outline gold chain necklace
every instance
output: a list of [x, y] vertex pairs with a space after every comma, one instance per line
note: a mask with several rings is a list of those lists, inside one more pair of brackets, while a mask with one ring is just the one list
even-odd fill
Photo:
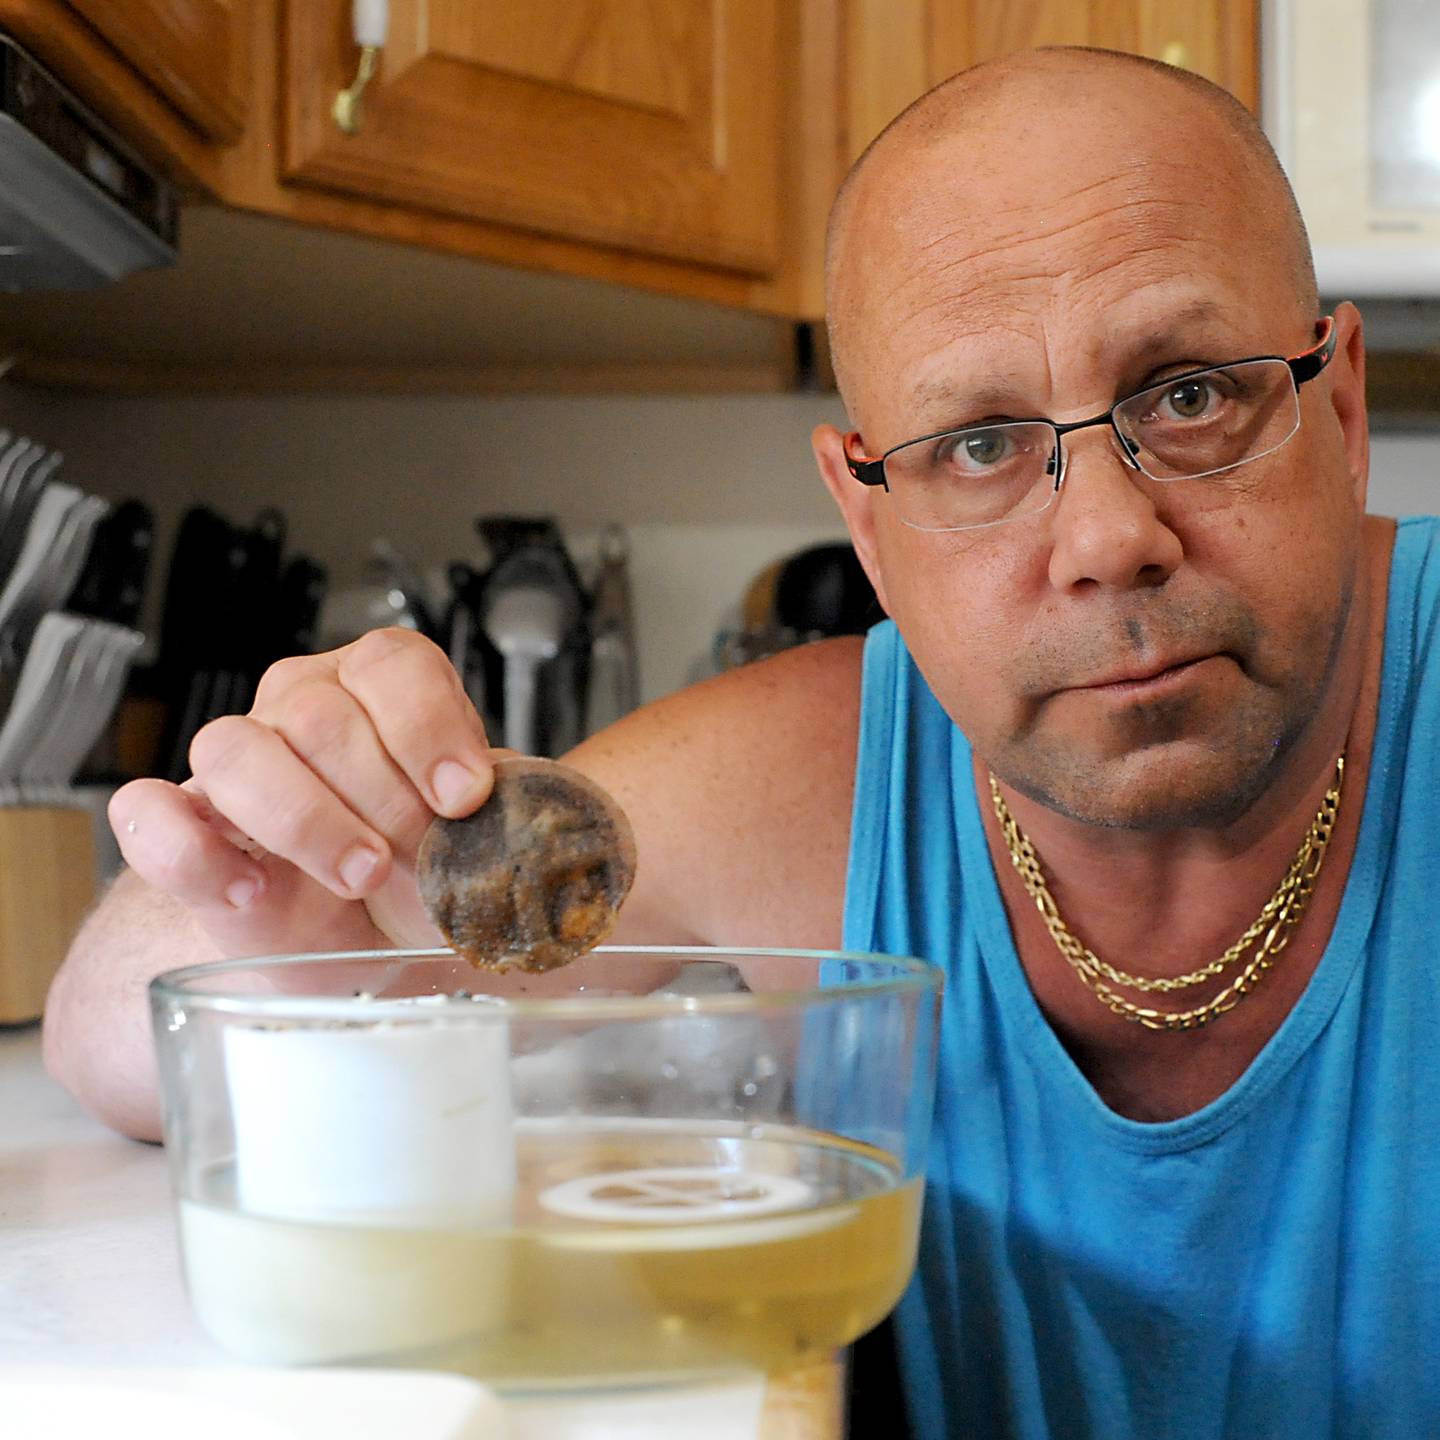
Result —
[[[989, 774], [992, 803], [1013, 864], [1042, 917], [1052, 940], [1089, 990], [1113, 1013], [1152, 1030], [1182, 1031], [1202, 1027], [1236, 1006], [1256, 985], [1282, 951], [1306, 909], [1338, 817], [1344, 773], [1344, 752], [1337, 759], [1334, 778], [1282, 882], [1244, 934], [1213, 962], [1178, 977], [1139, 977], [1111, 966], [1094, 955], [1067, 927], [1047, 886], [1035, 849], [1005, 804], [993, 773]], [[1237, 976], [1205, 1004], [1188, 1010], [1169, 1012], [1137, 1005], [1114, 989], [1116, 985], [1148, 992], [1172, 992], [1217, 976], [1255, 947], [1252, 955]]]

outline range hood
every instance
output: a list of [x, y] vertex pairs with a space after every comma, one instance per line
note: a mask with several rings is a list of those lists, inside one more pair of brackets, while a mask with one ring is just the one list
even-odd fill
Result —
[[0, 34], [0, 291], [89, 289], [117, 280], [137, 270], [172, 263], [177, 255], [177, 198], [172, 187], [129, 150], [106, 126], [9, 38]]

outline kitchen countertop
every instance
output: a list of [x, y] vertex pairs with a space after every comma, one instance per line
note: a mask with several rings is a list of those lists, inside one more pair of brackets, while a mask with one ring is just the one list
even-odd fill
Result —
[[[234, 1368], [238, 1365], [209, 1341], [192, 1316], [183, 1286], [165, 1154], [161, 1148], [120, 1138], [87, 1115], [42, 1069], [39, 1028], [0, 1029], [0, 1360], [17, 1366]], [[587, 1434], [663, 1435], [682, 1423], [690, 1440], [832, 1440], [840, 1434], [840, 1366], [837, 1362], [768, 1382], [761, 1402], [758, 1376], [748, 1401], [742, 1385], [695, 1392], [668, 1392], [663, 1401], [647, 1400], [646, 1425], [630, 1414], [592, 1431], [597, 1402], [587, 1398], [582, 1418], [573, 1401], [510, 1407], [512, 1423], [525, 1440], [577, 1440]], [[727, 1407], [740, 1417], [732, 1424], [720, 1420]]]

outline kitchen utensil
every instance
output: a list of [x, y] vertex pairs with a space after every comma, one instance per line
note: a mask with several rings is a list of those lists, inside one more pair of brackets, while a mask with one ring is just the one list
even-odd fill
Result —
[[84, 497], [77, 487], [52, 482], [42, 493], [29, 523], [25, 529], [19, 553], [0, 590], [0, 635], [9, 628], [18, 607], [37, 582], [36, 578], [59, 544], [68, 518]]
[[226, 1347], [254, 1362], [408, 1364], [465, 1373], [502, 1388], [633, 1389], [691, 1383], [697, 1376], [788, 1368], [831, 1355], [879, 1320], [900, 1297], [914, 1264], [933, 1080], [940, 972], [917, 961], [836, 953], [603, 948], [541, 978], [479, 971], [447, 950], [221, 962], [159, 976], [149, 991], [189, 1293], [204, 1326]]
[[502, 587], [486, 608], [484, 630], [504, 659], [504, 744], [529, 756], [538, 749], [535, 709], [537, 671], [542, 663], [558, 656], [570, 619], [562, 595], [539, 585], [514, 584]]
[[400, 592], [382, 583], [372, 583], [338, 587], [327, 593], [317, 624], [318, 648], [327, 651], [347, 645], [372, 630], [391, 627], [417, 629], [413, 615], [406, 609]]
[[[481, 632], [499, 668], [500, 729], [508, 745], [528, 753], [561, 754], [579, 740], [581, 731], [580, 704], [589, 645], [584, 622], [587, 596], [554, 521], [524, 517], [488, 517], [475, 523], [496, 558], [485, 579], [480, 604]], [[509, 597], [507, 591], [532, 593]]]
[[14, 664], [25, 648], [41, 615], [57, 607], [73, 585], [86, 555], [95, 524], [108, 509], [108, 502], [84, 495], [74, 487], [52, 483], [43, 492], [28, 528], [18, 559], [0, 595], [0, 664]]
[[600, 564], [591, 604], [589, 625], [591, 636], [590, 662], [586, 690], [586, 735], [593, 734], [632, 711], [639, 705], [639, 679], [628, 563], [630, 550], [624, 530], [614, 525], [607, 527], [600, 539]]
[[0, 786], [13, 786], [18, 780], [22, 764], [46, 729], [55, 719], [68, 672], [85, 631], [85, 622], [79, 617], [56, 612], [43, 616], [25, 655], [10, 705], [0, 729]]
[[556, 522], [548, 517], [501, 515], [476, 517], [474, 527], [485, 547], [489, 565], [496, 568], [518, 550], [538, 548], [563, 550], [563, 545]]
[[480, 613], [483, 591], [483, 579], [474, 568], [462, 562], [450, 564], [447, 573], [452, 596], [444, 624], [445, 647], [467, 696], [479, 714], [485, 716], [487, 697], [485, 666], [477, 645], [480, 634]]
[[269, 661], [296, 655], [311, 654], [316, 650], [318, 619], [327, 592], [328, 571], [307, 555], [296, 555], [286, 564], [277, 586], [271, 634]]
[[32, 583], [16, 597], [12, 613], [4, 624], [19, 636], [19, 643], [23, 646], [41, 615], [59, 607], [73, 586], [85, 562], [96, 524], [109, 510], [108, 502], [94, 496], [84, 496], [65, 516], [52, 548], [35, 572]]
[[192, 676], [213, 652], [213, 627], [225, 598], [223, 579], [232, 565], [229, 555], [237, 540], [232, 525], [208, 507], [195, 506], [181, 517], [171, 552], [161, 610], [156, 669], [156, 684], [166, 702], [182, 703]]
[[369, 568], [398, 595], [401, 609], [411, 619], [416, 630], [437, 643], [442, 643], [442, 635], [426, 593], [426, 589], [415, 566], [387, 539], [378, 538], [372, 542]]
[[41, 582], [29, 598], [26, 619], [59, 607], [74, 585], [85, 563], [96, 525], [110, 510], [110, 503], [98, 497], [87, 495], [71, 513], [62, 533], [58, 550], [41, 574]]
[[[11, 502], [17, 483], [16, 475], [19, 467], [28, 462], [33, 455], [43, 455], [45, 449], [24, 436], [12, 436], [6, 431], [6, 438], [0, 451], [0, 503], [7, 505]], [[0, 519], [4, 519], [4, 512], [0, 510]]]
[[0, 483], [0, 582], [7, 578], [18, 555], [40, 495], [63, 461], [61, 453], [33, 444], [6, 471]]
[[41, 484], [51, 476], [61, 461], [60, 455], [33, 441], [22, 441], [18, 449], [13, 450], [0, 468], [0, 504], [4, 505], [8, 519], [21, 496], [39, 480]]
[[64, 606], [66, 610], [132, 628], [138, 624], [153, 550], [154, 520], [150, 507], [133, 498], [120, 504], [97, 524], [85, 566]]
[[828, 544], [806, 548], [784, 561], [776, 577], [773, 601], [773, 621], [805, 638], [861, 634], [883, 616], [866, 573], [850, 544]]
[[283, 548], [287, 527], [283, 513], [270, 506], [259, 513], [249, 529], [239, 534], [237, 563], [233, 573], [233, 586], [227, 617], [229, 623], [224, 659], [231, 678], [227, 709], [215, 713], [233, 713], [248, 709], [265, 668], [275, 659], [273, 611], [278, 598]]
[[49, 728], [20, 765], [18, 780], [22, 796], [30, 803], [65, 804], [68, 790], [79, 768], [114, 713], [131, 661], [143, 642], [140, 632], [98, 621], [87, 621], [67, 675], [59, 707]]
[[861, 634], [884, 616], [863, 569], [849, 544], [828, 544], [808, 548], [767, 566], [752, 582], [741, 605], [739, 625], [723, 628], [716, 638], [715, 657], [719, 668], [729, 668], [763, 659], [800, 644], [831, 636]]
[[153, 683], [167, 707], [167, 721], [160, 749], [162, 774], [177, 782], [189, 775], [188, 748], [195, 733], [212, 718], [248, 708], [269, 653], [285, 523], [279, 511], [262, 511], [254, 525], [242, 531], [208, 508], [195, 507], [182, 520], [172, 558], [161, 625], [160, 652]]
[[81, 621], [78, 637], [63, 666], [58, 668], [53, 682], [47, 689], [45, 723], [26, 750], [16, 761], [13, 774], [14, 792], [6, 797], [11, 803], [22, 802], [34, 796], [36, 786], [51, 778], [53, 758], [58, 749], [66, 748], [67, 736], [84, 716], [83, 706], [86, 702], [97, 659], [99, 642], [96, 623]]

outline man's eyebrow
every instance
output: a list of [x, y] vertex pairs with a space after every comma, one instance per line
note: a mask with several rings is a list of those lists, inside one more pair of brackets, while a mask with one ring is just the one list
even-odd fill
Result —
[[1220, 338], [1215, 332], [1206, 333], [1201, 327], [1225, 318], [1222, 307], [1209, 299], [1197, 299], [1167, 314], [1163, 323], [1152, 330], [1136, 343], [1114, 345], [1113, 352], [1117, 358], [1133, 366], [1162, 357], [1185, 358], [1178, 353], [1188, 345]]
[[[1021, 401], [1021, 386], [978, 376], [973, 386], [960, 379], [937, 377], [918, 382], [909, 392], [906, 405], [926, 432], [952, 425], [968, 425], [992, 417], [1012, 415], [1022, 419], [1035, 413]], [[1227, 318], [1223, 307], [1209, 298], [1197, 297], [1166, 313], [1162, 322], [1139, 338], [1115, 339], [1102, 346], [1102, 354], [1112, 354], [1130, 373], [1160, 359], [1189, 359], [1181, 352], [1198, 344], [1221, 344], [1219, 328], [1207, 335], [1201, 328]]]
[[938, 426], [949, 423], [950, 418], [964, 416], [954, 421], [960, 424], [971, 423], [970, 419], [1002, 414], [1015, 407], [1017, 392], [1015, 387], [983, 382], [973, 387], [951, 381], [935, 379], [920, 382], [910, 391], [909, 403], [913, 414], [923, 420], [930, 416]]

